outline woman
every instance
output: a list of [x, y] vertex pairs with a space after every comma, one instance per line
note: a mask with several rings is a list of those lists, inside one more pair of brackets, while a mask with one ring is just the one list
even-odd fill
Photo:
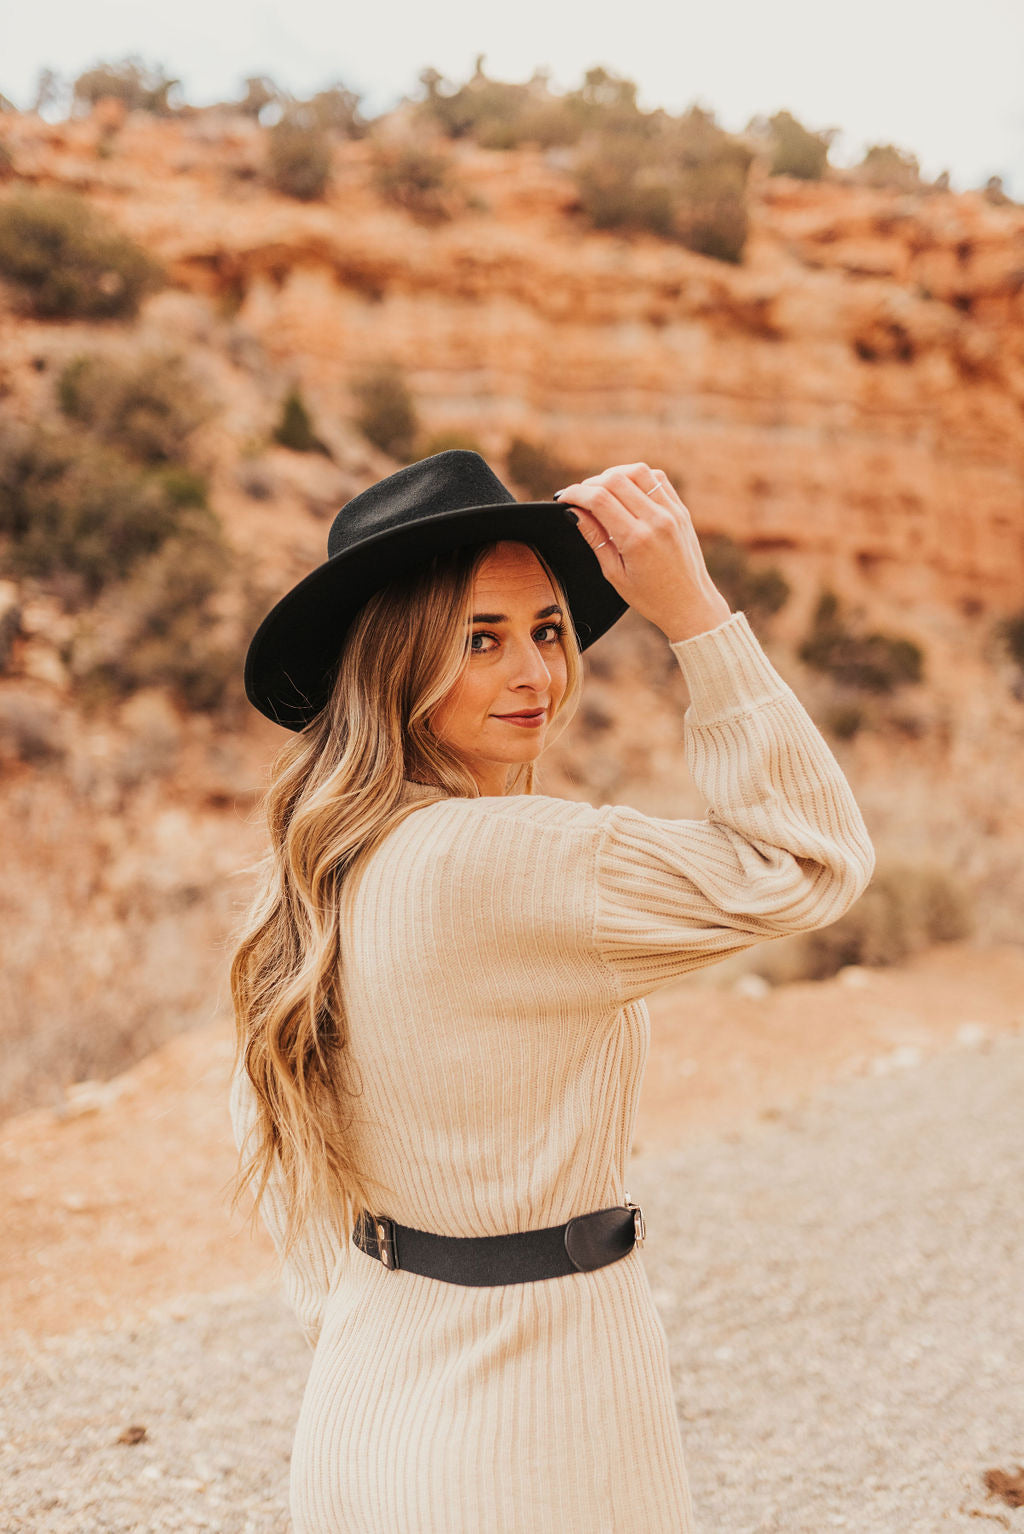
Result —
[[[644, 1225], [623, 1184], [650, 1031], [644, 996], [680, 976], [756, 943], [832, 924], [859, 898], [874, 870], [874, 850], [845, 776], [808, 714], [709, 577], [688, 512], [664, 474], [641, 463], [616, 467], [561, 491], [561, 502], [518, 504], [477, 454], [450, 451], [401, 470], [351, 501], [332, 526], [328, 560], [278, 603], [255, 636], [245, 667], [249, 699], [292, 731], [266, 795], [271, 842], [262, 889], [231, 966], [239, 1038], [231, 1103], [235, 1135], [268, 1228], [282, 1257], [286, 1291], [314, 1351], [291, 1459], [291, 1510], [296, 1534], [676, 1534], [694, 1527], [664, 1334], [636, 1248]], [[573, 716], [580, 697], [580, 654], [630, 605], [664, 632], [690, 692], [680, 755], [711, 807], [703, 820], [657, 819], [620, 804], [595, 807], [534, 792], [536, 761]]]

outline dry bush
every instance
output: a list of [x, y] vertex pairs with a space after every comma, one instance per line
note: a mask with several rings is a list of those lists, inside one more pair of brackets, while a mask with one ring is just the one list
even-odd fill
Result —
[[270, 183], [276, 190], [299, 200], [310, 201], [322, 198], [328, 186], [331, 173], [331, 146], [329, 137], [320, 126], [287, 115], [269, 130], [267, 166]]
[[373, 148], [372, 177], [374, 187], [383, 200], [401, 209], [423, 223], [437, 223], [450, 219], [466, 206], [466, 198], [454, 178], [449, 157], [431, 148], [407, 141], [398, 143], [379, 143]]
[[344, 86], [341, 82], [335, 82], [315, 94], [306, 102], [301, 105], [314, 123], [322, 129], [334, 132], [346, 138], [362, 138], [368, 130], [368, 124], [360, 113], [360, 95]]
[[923, 677], [923, 653], [915, 641], [878, 632], [859, 635], [850, 629], [841, 615], [839, 599], [832, 591], [824, 591], [819, 599], [812, 620], [811, 632], [798, 648], [799, 659], [846, 685], [872, 693], [887, 694], [906, 684], [920, 682]]
[[917, 191], [923, 188], [918, 157], [891, 144], [875, 144], [868, 148], [862, 161], [850, 174], [858, 182], [878, 188], [889, 188], [904, 191]]
[[7, 687], [0, 694], [0, 768], [15, 763], [37, 766], [48, 761], [61, 760], [68, 746], [62, 715], [53, 700], [36, 694]]
[[705, 562], [712, 579], [732, 608], [744, 610], [752, 622], [774, 615], [784, 607], [791, 594], [791, 587], [779, 567], [752, 564], [746, 550], [726, 534], [710, 536], [704, 543]]
[[508, 149], [531, 142], [545, 148], [575, 143], [584, 124], [564, 98], [550, 92], [546, 76], [539, 70], [524, 84], [497, 81], [485, 76], [480, 59], [472, 79], [455, 88], [434, 69], [424, 69], [418, 78], [426, 93], [418, 112], [452, 139], [471, 137], [483, 148]]
[[354, 379], [351, 388], [357, 405], [356, 424], [370, 442], [392, 457], [405, 462], [411, 461], [419, 431], [419, 425], [414, 400], [399, 368], [394, 363], [384, 363], [363, 372]]
[[816, 133], [805, 128], [790, 112], [783, 110], [774, 114], [765, 124], [767, 136], [771, 147], [771, 154], [768, 170], [769, 175], [785, 174], [799, 179], [820, 180], [826, 174], [831, 143], [839, 130], [831, 129]]
[[146, 463], [177, 462], [184, 458], [189, 436], [211, 416], [213, 407], [183, 356], [172, 353], [145, 353], [123, 361], [96, 355], [77, 356], [64, 367], [58, 382], [58, 401], [63, 412], [103, 439]]
[[162, 285], [165, 279], [161, 268], [146, 252], [77, 194], [23, 189], [0, 206], [0, 275], [19, 289], [30, 311], [40, 318], [78, 319], [134, 318], [143, 297]]
[[281, 415], [273, 434], [274, 441], [295, 452], [319, 452], [330, 456], [329, 450], [315, 432], [312, 419], [299, 389], [294, 386], [287, 394], [282, 404]]
[[917, 864], [899, 860], [880, 861], [869, 887], [849, 911], [834, 924], [792, 939], [785, 972], [773, 975], [776, 980], [827, 980], [845, 966], [883, 967], [901, 963], [911, 955], [939, 943], [960, 941], [971, 936], [976, 926], [971, 901], [956, 870], [937, 863]]
[[167, 76], [162, 66], [148, 66], [138, 55], [130, 55], [119, 61], [97, 63], [74, 80], [72, 95], [74, 107], [90, 110], [101, 99], [112, 98], [122, 101], [128, 110], [140, 110], [168, 116], [175, 109], [169, 100], [170, 95], [180, 88], [180, 80]]
[[202, 479], [179, 467], [145, 472], [112, 448], [73, 432], [8, 424], [0, 428], [0, 537], [4, 541], [3, 563], [13, 574], [48, 577], [67, 572], [77, 578], [85, 597], [95, 597], [104, 586], [125, 576], [141, 558], [156, 551], [180, 526], [185, 513], [194, 514], [206, 496]]
[[244, 652], [243, 634], [218, 613], [216, 598], [233, 572], [233, 555], [208, 521], [197, 520], [181, 529], [135, 571], [132, 577], [109, 591], [80, 624], [71, 652], [71, 669], [83, 700], [93, 704], [127, 696], [146, 687], [162, 687], [173, 693], [188, 710], [206, 712], [221, 709], [231, 689], [239, 689]]
[[677, 241], [702, 254], [734, 263], [742, 259], [748, 229], [747, 180], [754, 153], [747, 144], [718, 127], [713, 115], [695, 107], [677, 120], [662, 114], [639, 114], [612, 130], [602, 125], [583, 136], [571, 171], [576, 184], [580, 210], [593, 227], [643, 230]]
[[593, 471], [565, 461], [555, 450], [545, 445], [516, 436], [512, 438], [506, 452], [506, 460], [508, 475], [515, 485], [536, 501], [550, 500], [553, 494], [568, 484], [577, 483]]

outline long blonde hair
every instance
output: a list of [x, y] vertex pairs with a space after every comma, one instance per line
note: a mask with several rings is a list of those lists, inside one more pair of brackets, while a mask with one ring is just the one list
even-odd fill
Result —
[[[401, 802], [404, 778], [437, 785], [455, 796], [479, 797], [479, 787], [468, 767], [429, 727], [428, 718], [458, 680], [468, 661], [473, 589], [477, 572], [496, 542], [436, 554], [415, 572], [394, 579], [365, 602], [345, 639], [327, 705], [306, 727], [288, 740], [273, 764], [262, 806], [270, 836], [270, 850], [257, 866], [258, 890], [236, 937], [229, 977], [236, 1024], [235, 1071], [245, 1069], [255, 1093], [257, 1145], [243, 1168], [241, 1146], [231, 1205], [257, 1180], [253, 1220], [278, 1157], [287, 1216], [283, 1255], [290, 1251], [308, 1218], [320, 1213], [349, 1230], [361, 1209], [375, 1209], [373, 1189], [381, 1186], [354, 1163], [348, 1135], [352, 1120], [345, 1101], [360, 1095], [349, 1060], [341, 955], [343, 885], [364, 857], [418, 805]], [[583, 677], [580, 654], [563, 588], [538, 550], [529, 544], [545, 570], [564, 613], [563, 642], [568, 684], [552, 723], [559, 735], [577, 710]], [[534, 793], [533, 761], [510, 770], [507, 793]]]

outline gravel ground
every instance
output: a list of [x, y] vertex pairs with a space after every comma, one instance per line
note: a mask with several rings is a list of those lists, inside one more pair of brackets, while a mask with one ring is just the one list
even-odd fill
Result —
[[[1024, 1459], [1024, 1255], [1020, 1224], [1024, 1178], [1024, 1034], [950, 1050], [923, 1062], [834, 1084], [797, 1109], [673, 1154], [634, 1158], [629, 1190], [645, 1207], [649, 1236], [643, 1257], [668, 1333], [699, 1534], [827, 1534], [940, 1534], [990, 1525], [1024, 1532], [1024, 1510], [986, 1488], [987, 1469], [1014, 1475]], [[199, 1534], [285, 1534], [289, 1447], [312, 1355], [274, 1285], [264, 1284], [185, 1299], [129, 1329], [79, 1332], [40, 1344], [9, 1340], [0, 1359], [0, 1524], [4, 1534]], [[147, 1430], [136, 1444], [117, 1441], [134, 1424]]]

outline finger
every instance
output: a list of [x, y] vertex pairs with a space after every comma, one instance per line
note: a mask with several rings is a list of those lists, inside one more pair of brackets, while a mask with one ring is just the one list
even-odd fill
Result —
[[607, 484], [624, 476], [642, 491], [648, 492], [656, 482], [654, 478], [655, 472], [647, 463], [639, 462], [610, 466], [597, 474], [583, 478], [579, 483], [588, 484]]
[[[619, 544], [628, 537], [630, 530], [636, 527], [637, 519], [606, 486], [599, 483], [583, 482], [566, 487], [560, 494], [559, 504], [573, 506], [581, 512], [580, 530], [591, 544], [608, 538]], [[599, 531], [600, 538], [595, 539], [594, 534]]]
[[667, 506], [663, 496], [659, 499], [653, 498], [662, 488], [654, 470], [645, 464], [615, 466], [599, 476], [599, 482], [616, 495], [626, 509], [640, 521], [647, 523], [651, 521], [652, 507], [665, 511]]
[[657, 489], [661, 492], [661, 498], [664, 503], [666, 499], [672, 504], [686, 511], [686, 509], [677, 491], [664, 470], [652, 469], [652, 473], [655, 477]]

